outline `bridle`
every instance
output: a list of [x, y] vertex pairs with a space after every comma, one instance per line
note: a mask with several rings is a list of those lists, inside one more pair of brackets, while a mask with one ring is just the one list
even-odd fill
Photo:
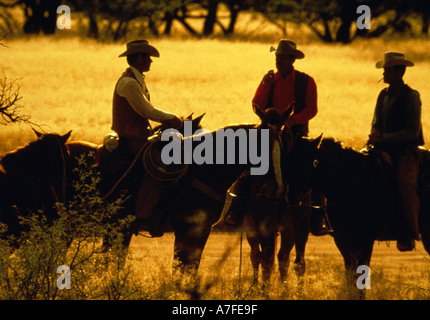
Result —
[[[324, 205], [313, 205], [314, 202], [308, 203], [304, 199], [309, 198], [310, 192], [311, 194], [312, 189], [310, 185], [310, 181], [312, 176], [312, 174], [309, 175], [305, 184], [304, 190], [309, 190], [299, 196], [298, 203], [297, 207], [305, 207], [315, 209], [326, 209], [330, 207], [334, 206], [346, 198], [355, 188], [358, 185], [362, 178], [368, 163], [368, 157], [365, 157], [361, 167], [360, 172], [357, 179], [335, 200], [328, 204], [326, 200]], [[316, 157], [313, 161], [313, 168], [315, 169], [318, 167], [319, 163], [318, 159]], [[309, 188], [306, 187], [309, 185]]]

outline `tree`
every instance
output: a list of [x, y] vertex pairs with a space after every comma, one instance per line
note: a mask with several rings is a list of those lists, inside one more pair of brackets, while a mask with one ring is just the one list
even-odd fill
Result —
[[[29, 124], [33, 124], [30, 120], [30, 116], [21, 114], [20, 110], [22, 106], [18, 104], [22, 97], [19, 92], [20, 86], [16, 80], [9, 80], [3, 73], [3, 77], [0, 81], [0, 117], [1, 115], [0, 124], [2, 125], [6, 125], [10, 123], [14, 123], [23, 122]], [[6, 36], [0, 37], [0, 46], [6, 47], [2, 42]]]
[[10, 80], [3, 76], [3, 79], [0, 80], [0, 113], [1, 117], [0, 124], [4, 124], [20, 122], [29, 122], [29, 116], [23, 115], [20, 112], [21, 106], [18, 105], [18, 103], [22, 98], [19, 93], [19, 85], [16, 80]]
[[5, 0], [0, 2], [0, 6], [10, 8], [17, 6], [21, 6], [23, 9], [25, 17], [25, 22], [23, 28], [25, 33], [36, 33], [42, 32], [46, 34], [51, 34], [55, 33], [56, 28], [57, 8], [61, 5], [61, 0], [19, 0], [9, 1]]

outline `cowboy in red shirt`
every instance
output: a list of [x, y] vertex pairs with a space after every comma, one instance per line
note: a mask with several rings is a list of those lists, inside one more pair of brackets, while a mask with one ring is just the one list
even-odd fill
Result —
[[292, 127], [294, 133], [303, 136], [308, 136], [308, 123], [317, 113], [317, 90], [315, 81], [312, 77], [304, 73], [295, 70], [293, 65], [296, 59], [300, 59], [304, 58], [304, 53], [296, 49], [296, 44], [289, 40], [281, 40], [277, 49], [271, 46], [271, 52], [274, 52], [276, 56], [276, 67], [278, 71], [275, 74], [272, 70], [267, 73], [258, 87], [252, 102], [255, 113], [260, 116], [263, 110], [270, 108], [275, 108], [281, 113], [285, 112], [292, 103], [295, 102], [294, 112], [288, 119], [286, 123], [287, 127]]
[[[308, 136], [309, 130], [309, 121], [318, 113], [317, 102], [317, 88], [314, 79], [308, 75], [295, 69], [293, 65], [296, 59], [303, 59], [305, 55], [302, 51], [298, 50], [296, 44], [292, 41], [283, 39], [279, 43], [277, 48], [271, 47], [270, 51], [275, 53], [277, 73], [272, 70], [266, 74], [258, 87], [252, 102], [254, 111], [260, 118], [263, 114], [264, 110], [271, 108], [278, 110], [281, 114], [288, 110], [290, 106], [294, 103], [294, 110], [292, 115], [286, 120], [284, 131], [290, 129], [294, 138], [302, 136]], [[313, 212], [311, 216], [311, 232], [315, 235], [324, 235], [328, 233], [328, 228], [323, 225], [323, 221], [324, 209]], [[318, 197], [322, 196], [313, 191], [313, 198]], [[323, 201], [323, 199], [319, 199], [316, 201]]]
[[[293, 114], [289, 116], [284, 126], [284, 133], [291, 130], [293, 138], [301, 136], [307, 136], [309, 131], [308, 123], [317, 113], [317, 94], [316, 83], [312, 77], [299, 71], [295, 70], [293, 65], [296, 59], [300, 59], [304, 58], [304, 53], [296, 48], [296, 44], [289, 40], [281, 40], [278, 45], [277, 49], [271, 47], [270, 51], [275, 53], [276, 57], [276, 63], [277, 73], [271, 70], [264, 76], [262, 81], [258, 87], [252, 102], [254, 111], [262, 120], [266, 114], [264, 110], [273, 109], [278, 110], [280, 114], [287, 113], [292, 103], [294, 103], [294, 109]], [[234, 225], [241, 217], [244, 205], [237, 200], [231, 205], [230, 214], [226, 214], [225, 221], [228, 224]], [[325, 212], [318, 212], [318, 214], [313, 214], [311, 218], [311, 230], [314, 235], [324, 235], [328, 233], [328, 228], [324, 227], [322, 223], [322, 215]], [[242, 178], [241, 186], [236, 187], [242, 192], [246, 192]], [[278, 186], [277, 196], [283, 186]]]

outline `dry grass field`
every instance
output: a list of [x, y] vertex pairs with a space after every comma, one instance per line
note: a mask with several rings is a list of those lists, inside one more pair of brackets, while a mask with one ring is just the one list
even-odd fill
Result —
[[[67, 36], [63, 33], [54, 37], [37, 37], [6, 39], [6, 47], [0, 47], [0, 67], [7, 79], [17, 79], [20, 86], [22, 112], [31, 116], [31, 120], [47, 132], [64, 133], [72, 129], [72, 140], [84, 140], [100, 143], [104, 135], [110, 131], [112, 94], [115, 82], [126, 66], [126, 60], [117, 56], [125, 49], [125, 44], [101, 44], [93, 41]], [[274, 56], [269, 53], [269, 47], [277, 42], [208, 39], [204, 40], [176, 39], [151, 39], [151, 43], [159, 49], [162, 57], [156, 58], [146, 79], [154, 105], [181, 115], [206, 113], [203, 123], [204, 127], [212, 129], [233, 123], [258, 121], [251, 109], [251, 100], [262, 76], [270, 69], [274, 69]], [[385, 85], [380, 81], [383, 72], [375, 68], [375, 62], [383, 57], [385, 51], [393, 50], [404, 51], [417, 65], [407, 70], [404, 80], [420, 92], [423, 105], [422, 116], [425, 138], [430, 147], [430, 83], [427, 78], [430, 73], [430, 42], [428, 38], [404, 39], [381, 39], [355, 42], [351, 45], [327, 45], [306, 41], [295, 33], [299, 48], [306, 53], [306, 58], [295, 63], [296, 68], [313, 76], [318, 86], [319, 114], [311, 121], [310, 136], [316, 136], [321, 133], [344, 141], [345, 145], [358, 149], [366, 142], [377, 94]], [[203, 299], [345, 299], [342, 259], [331, 237], [310, 237], [306, 251], [307, 271], [302, 281], [298, 281], [291, 267], [288, 282], [280, 285], [275, 275], [269, 292], [263, 292], [251, 286], [252, 270], [249, 260], [249, 247], [243, 238], [242, 266], [239, 273], [240, 253], [240, 234], [215, 233], [210, 236], [199, 273], [202, 285], [211, 284], [202, 294]], [[367, 293], [369, 299], [430, 299], [430, 261], [421, 244], [411, 253], [398, 253], [394, 243], [376, 243], [372, 261], [371, 289]], [[133, 265], [137, 278], [147, 291], [149, 299], [182, 299], [187, 297], [172, 284], [171, 268], [173, 244], [173, 234], [157, 239], [134, 237], [131, 246], [129, 263]], [[34, 139], [34, 134], [28, 125], [0, 126], [0, 152], [5, 152]], [[231, 250], [225, 260], [221, 260], [226, 250]]]
[[[63, 133], [72, 129], [72, 138], [100, 142], [105, 134], [110, 131], [112, 94], [116, 80], [126, 67], [126, 60], [117, 56], [125, 49], [125, 44], [103, 44], [71, 37], [56, 36], [27, 38], [7, 41], [7, 48], [2, 47], [0, 51], [0, 67], [8, 79], [17, 79], [21, 86], [23, 113], [29, 114], [33, 122], [41, 125], [45, 131]], [[277, 43], [213, 40], [153, 39], [152, 43], [161, 51], [161, 58], [155, 58], [146, 79], [154, 105], [181, 115], [207, 113], [203, 123], [206, 128], [211, 129], [238, 122], [256, 122], [257, 118], [251, 110], [251, 100], [262, 77], [270, 69], [274, 69], [274, 56], [269, 53], [269, 47]], [[427, 107], [430, 103], [430, 84], [427, 77], [430, 72], [430, 61], [426, 60], [430, 46], [429, 39], [395, 40], [379, 40], [357, 41], [348, 46], [313, 43], [298, 45], [306, 54], [305, 59], [296, 61], [296, 68], [313, 76], [317, 83], [319, 114], [311, 121], [310, 136], [316, 136], [321, 133], [344, 141], [346, 145], [359, 149], [366, 141], [378, 92], [385, 86], [382, 82], [376, 83], [382, 76], [382, 72], [374, 67], [376, 61], [382, 58], [386, 50], [403, 50], [416, 63], [415, 67], [407, 69], [405, 81], [420, 91], [423, 104], [423, 122], [425, 138], [430, 142], [430, 114]], [[0, 152], [7, 151], [34, 138], [29, 126], [11, 125], [0, 129]]]
[[[264, 291], [252, 284], [253, 272], [249, 257], [249, 246], [244, 235], [242, 241], [242, 252], [240, 248], [240, 234], [214, 232], [210, 236], [202, 258], [199, 274], [202, 299], [210, 300], [215, 299], [240, 300], [258, 299], [289, 300], [319, 300], [348, 299], [348, 293], [345, 286], [343, 260], [330, 236], [318, 237], [310, 236], [306, 250], [306, 272], [302, 279], [298, 278], [294, 272], [293, 264], [295, 252], [291, 251], [291, 262], [287, 283], [280, 283], [276, 264], [269, 290]], [[395, 242], [376, 242], [371, 265], [371, 288], [366, 290], [366, 298], [373, 300], [405, 300], [430, 298], [430, 259], [420, 242], [414, 252], [399, 253], [395, 247]], [[174, 238], [173, 234], [167, 234], [161, 238], [150, 239], [141, 237], [134, 237], [131, 244], [130, 251], [132, 258], [131, 263], [146, 292], [151, 292], [150, 299], [186, 299], [190, 297], [175, 286], [171, 271], [173, 243]]]

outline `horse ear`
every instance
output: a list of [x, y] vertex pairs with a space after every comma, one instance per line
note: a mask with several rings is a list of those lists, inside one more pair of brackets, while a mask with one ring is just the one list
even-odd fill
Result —
[[44, 135], [33, 128], [32, 129], [36, 135], [38, 139], [39, 138], [42, 136]]
[[294, 110], [295, 106], [295, 101], [293, 101], [288, 107], [286, 111], [282, 113], [282, 119], [284, 120], [288, 119], [289, 116], [291, 116]]
[[194, 113], [191, 113], [190, 115], [185, 118], [185, 120], [192, 120], [192, 117]]
[[202, 119], [205, 115], [205, 113], [202, 114], [198, 117], [192, 120], [193, 128], [198, 128]]
[[314, 145], [316, 149], [319, 149], [322, 141], [323, 133], [321, 133], [321, 135], [311, 141], [312, 145]]
[[61, 140], [64, 145], [70, 137], [70, 136], [72, 132], [72, 130], [69, 131], [69, 132], [61, 136]]

